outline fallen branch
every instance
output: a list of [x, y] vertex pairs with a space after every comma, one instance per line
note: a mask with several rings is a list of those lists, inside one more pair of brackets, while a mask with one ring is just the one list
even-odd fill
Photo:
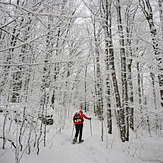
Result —
[[5, 137], [0, 137], [0, 139], [4, 139], [10, 142], [15, 149], [16, 147], [13, 141], [9, 139], [3, 138]]

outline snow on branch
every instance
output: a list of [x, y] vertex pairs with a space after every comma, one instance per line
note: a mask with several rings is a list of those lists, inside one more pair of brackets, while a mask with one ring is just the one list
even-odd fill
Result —
[[12, 144], [12, 147], [13, 145], [15, 149], [16, 147], [13, 141], [9, 139], [3, 138], [5, 137], [0, 137], [0, 139], [4, 139], [8, 141]]

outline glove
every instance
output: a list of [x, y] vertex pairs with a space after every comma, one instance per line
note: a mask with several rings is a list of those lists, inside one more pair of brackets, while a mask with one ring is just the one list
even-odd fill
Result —
[[88, 119], [91, 120], [91, 118]]

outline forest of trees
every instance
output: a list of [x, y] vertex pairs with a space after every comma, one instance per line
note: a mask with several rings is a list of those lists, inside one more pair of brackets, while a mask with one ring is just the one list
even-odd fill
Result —
[[[4, 113], [3, 136], [3, 146], [5, 149], [6, 136], [5, 124], [8, 118], [11, 122], [10, 126], [21, 117], [18, 133], [18, 141], [16, 145], [10, 140], [17, 152], [23, 148], [22, 141], [24, 129], [27, 128], [26, 121], [28, 121], [28, 138], [26, 137], [28, 153], [30, 153], [32, 148], [36, 148], [39, 154], [39, 143], [42, 135], [46, 143], [46, 119], [49, 115], [49, 110], [59, 109], [57, 116], [63, 115], [68, 116], [68, 110], [72, 107], [83, 110], [93, 112], [102, 123], [104, 119], [107, 119], [108, 134], [112, 134], [114, 129], [112, 120], [116, 121], [122, 142], [129, 141], [130, 136], [129, 131], [146, 130], [151, 136], [151, 130], [157, 134], [161, 134], [163, 121], [163, 15], [163, 0], [1, 0], [0, 3], [0, 68], [0, 101], [1, 109]], [[60, 121], [65, 120], [59, 117]], [[13, 106], [18, 110], [13, 110]]]

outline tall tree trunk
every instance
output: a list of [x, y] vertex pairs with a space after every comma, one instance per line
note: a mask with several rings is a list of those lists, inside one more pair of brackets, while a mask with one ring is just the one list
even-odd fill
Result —
[[96, 81], [97, 83], [96, 74], [96, 63], [95, 54], [93, 58], [94, 66], [94, 90], [95, 94], [93, 94], [94, 106], [94, 112], [96, 116], [97, 114], [96, 110], [97, 112], [97, 105], [96, 101], [97, 97], [96, 98], [97, 87], [96, 89], [97, 86]]
[[121, 63], [121, 71], [122, 89], [122, 108], [120, 109], [119, 118], [119, 122], [121, 137], [122, 142], [127, 141], [129, 141], [129, 121], [128, 104], [128, 90], [126, 70], [126, 59], [124, 37], [122, 24], [121, 11], [120, 0], [117, 0], [117, 7], [116, 5], [117, 11], [117, 20], [118, 28], [120, 43], [121, 49], [120, 47]]
[[[100, 38], [98, 38], [98, 34], [96, 34], [96, 25], [94, 21], [93, 26], [94, 37], [95, 47], [95, 57], [96, 61], [95, 59], [96, 67], [96, 94], [97, 100], [96, 107], [97, 105], [97, 110], [96, 110], [98, 118], [101, 120], [103, 120], [103, 96], [102, 81], [101, 74], [100, 59], [100, 55], [99, 46]], [[101, 31], [99, 28], [97, 33], [99, 33]]]
[[151, 135], [150, 122], [149, 116], [147, 110], [147, 100], [145, 96], [144, 100], [145, 110], [146, 121], [147, 125], [147, 130], [149, 133], [151, 137]]
[[102, 3], [102, 12], [104, 13], [101, 13], [102, 15], [105, 19], [103, 29], [104, 27], [105, 35], [105, 52], [106, 58], [105, 56], [106, 73], [106, 88], [107, 88], [106, 92], [107, 98], [107, 115], [108, 129], [108, 133], [112, 134], [112, 129], [111, 104], [111, 92], [110, 88], [111, 84], [111, 80], [112, 80], [114, 93], [115, 97], [116, 105], [117, 108], [120, 108], [121, 106], [121, 104], [119, 90], [118, 86], [117, 81], [115, 70], [114, 56], [113, 43], [112, 38], [111, 19], [112, 17], [111, 12], [111, 8], [112, 2], [108, 2], [107, 0], [103, 0]]
[[[21, 73], [21, 66], [19, 66], [15, 68], [16, 70], [17, 71], [13, 74], [13, 78], [12, 81], [13, 79], [12, 85], [13, 89], [12, 93], [11, 102], [19, 102], [20, 97], [19, 94], [22, 86]], [[23, 18], [22, 18], [19, 24], [15, 26], [14, 30], [13, 31], [13, 35], [11, 39], [11, 43], [10, 43], [12, 47], [16, 46], [17, 41], [20, 34], [20, 29], [24, 20]], [[14, 48], [13, 48], [9, 50], [9, 55], [7, 59], [8, 60], [7, 63], [9, 64], [12, 63], [12, 59], [14, 56]], [[10, 68], [10, 66], [7, 67]], [[16, 38], [15, 36], [16, 34]], [[20, 59], [21, 61], [21, 58]], [[9, 60], [9, 63], [8, 62]]]
[[[22, 66], [20, 65], [21, 66], [16, 66], [15, 68], [15, 72], [13, 74], [13, 78], [12, 85], [13, 89], [12, 93], [11, 102], [20, 102], [20, 93], [22, 86]], [[13, 28], [13, 33], [11, 41], [11, 44], [10, 42], [12, 48], [9, 50], [9, 59], [11, 63], [12, 58], [14, 57], [16, 56], [13, 56], [17, 54], [14, 54], [14, 47], [15, 47], [18, 40], [22, 40], [18, 38], [20, 36], [23, 24], [25, 21], [25, 19], [24, 18], [20, 16], [20, 21], [16, 22], [17, 24], [16, 23], [14, 30]], [[21, 62], [22, 63], [24, 59], [24, 57], [25, 57], [23, 53], [25, 52], [21, 51], [25, 48], [23, 47], [22, 47], [19, 57], [19, 59]], [[18, 6], [22, 6], [23, 4], [24, 3], [20, 4], [22, 3], [18, 0], [17, 0], [17, 4]], [[24, 36], [24, 41], [22, 42], [26, 41], [26, 37], [24, 34], [23, 38]], [[19, 18], [18, 16], [17, 18]], [[26, 46], [25, 44], [24, 46]]]
[[[163, 0], [158, 0], [159, 7], [160, 17], [161, 26], [162, 32], [162, 38], [161, 36], [162, 40], [160, 45], [162, 48], [163, 44]], [[163, 106], [163, 89], [161, 89], [160, 92], [161, 96], [160, 94], [161, 98], [161, 106]], [[160, 123], [160, 130], [162, 130], [162, 123]], [[163, 56], [163, 52], [159, 52], [162, 54]]]
[[159, 9], [160, 17], [161, 26], [162, 32], [162, 41], [163, 39], [163, 0], [158, 0]]
[[132, 59], [130, 63], [129, 62], [127, 66], [128, 70], [128, 84], [129, 90], [128, 88], [129, 93], [128, 91], [129, 97], [129, 103], [130, 101], [129, 108], [129, 119], [130, 127], [134, 132], [134, 105], [133, 107], [134, 103], [134, 97], [133, 93], [134, 89], [133, 91], [132, 75], [130, 74], [132, 74], [131, 69]]
[[137, 10], [137, 8], [133, 11], [131, 13], [131, 4], [129, 3], [126, 8], [125, 18], [126, 22], [126, 32], [127, 36], [126, 45], [127, 64], [127, 71], [128, 87], [129, 109], [129, 123], [130, 127], [134, 132], [134, 103], [133, 105], [134, 101], [133, 89], [132, 76], [132, 66], [133, 58], [132, 60], [133, 52], [133, 51], [131, 47], [132, 47], [132, 41], [131, 41], [133, 37], [132, 35], [133, 31], [133, 25], [135, 14]]
[[[113, 36], [110, 35], [112, 34], [108, 32], [111, 32], [111, 15], [110, 16], [109, 18], [109, 14], [111, 14], [111, 7], [111, 2], [109, 5], [107, 0], [104, 0], [102, 4], [102, 8], [104, 13], [105, 19], [107, 21], [103, 22], [105, 23], [103, 27], [105, 32], [105, 53], [106, 57], [105, 61], [106, 67], [106, 94], [107, 98], [106, 96], [107, 106], [107, 121], [108, 133], [111, 134], [112, 134], [112, 124], [111, 103], [110, 80], [111, 80], [110, 75], [109, 60], [110, 62], [109, 53], [109, 49], [110, 47], [110, 52], [112, 52], [111, 55], [113, 52], [112, 38], [111, 37], [110, 43], [108, 38]], [[110, 30], [107, 29], [109, 28]]]
[[[42, 84], [41, 88], [42, 94], [41, 101], [40, 101], [43, 112], [42, 113], [41, 118], [45, 118], [45, 120], [46, 121], [47, 113], [47, 107], [49, 103], [49, 92], [51, 85], [51, 71], [52, 65], [50, 64], [52, 56], [53, 48], [53, 29], [52, 31], [53, 17], [50, 15], [49, 14], [48, 21], [48, 29], [49, 31], [46, 38], [46, 52], [44, 60], [44, 66], [43, 71]], [[45, 123], [44, 128], [44, 146], [46, 146], [46, 125], [47, 125], [45, 121]], [[48, 12], [51, 13], [52, 13], [52, 9], [48, 9]], [[42, 134], [40, 130], [40, 135], [41, 137], [41, 133]]]
[[87, 64], [86, 62], [85, 71], [85, 82], [84, 87], [85, 97], [85, 101], [84, 108], [85, 112], [88, 111], [87, 105], [88, 107], [87, 100]]
[[[160, 96], [161, 106], [163, 106], [163, 69], [162, 64], [163, 56], [161, 52], [159, 50], [159, 43], [156, 37], [157, 36], [157, 32], [154, 22], [153, 13], [151, 5], [149, 1], [150, 0], [139, 0], [140, 4], [142, 8], [142, 10], [148, 22], [150, 30], [152, 40], [153, 44], [152, 43], [155, 56], [156, 61], [158, 62], [157, 66], [158, 70], [158, 77], [160, 89]], [[161, 20], [162, 18], [162, 12], [161, 14]], [[161, 6], [160, 2], [159, 5]]]
[[98, 29], [97, 31], [95, 22], [93, 19], [93, 30], [94, 36], [95, 48], [96, 70], [96, 94], [97, 100], [96, 104], [97, 108], [96, 112], [97, 112], [98, 119], [101, 120], [102, 128], [101, 133], [102, 131], [101, 135], [101, 139], [103, 142], [103, 119], [104, 121], [103, 114], [103, 95], [102, 80], [101, 74], [100, 59], [100, 54], [99, 45], [100, 41], [99, 34], [101, 30], [102, 29]]
[[96, 73], [97, 79], [96, 77], [97, 81], [96, 80], [97, 87], [96, 85], [97, 93], [96, 91], [97, 95], [97, 114], [99, 119], [102, 120], [103, 120], [103, 99], [102, 90], [102, 86], [101, 71], [100, 65], [99, 52], [97, 48], [96, 50]]
[[141, 79], [140, 68], [140, 64], [138, 61], [137, 66], [137, 73], [138, 87], [138, 101], [140, 109], [140, 114], [141, 112], [140, 117], [141, 117], [140, 120], [141, 126], [143, 126], [144, 122], [143, 110], [142, 97], [142, 92], [141, 87], [142, 89], [141, 84]]

